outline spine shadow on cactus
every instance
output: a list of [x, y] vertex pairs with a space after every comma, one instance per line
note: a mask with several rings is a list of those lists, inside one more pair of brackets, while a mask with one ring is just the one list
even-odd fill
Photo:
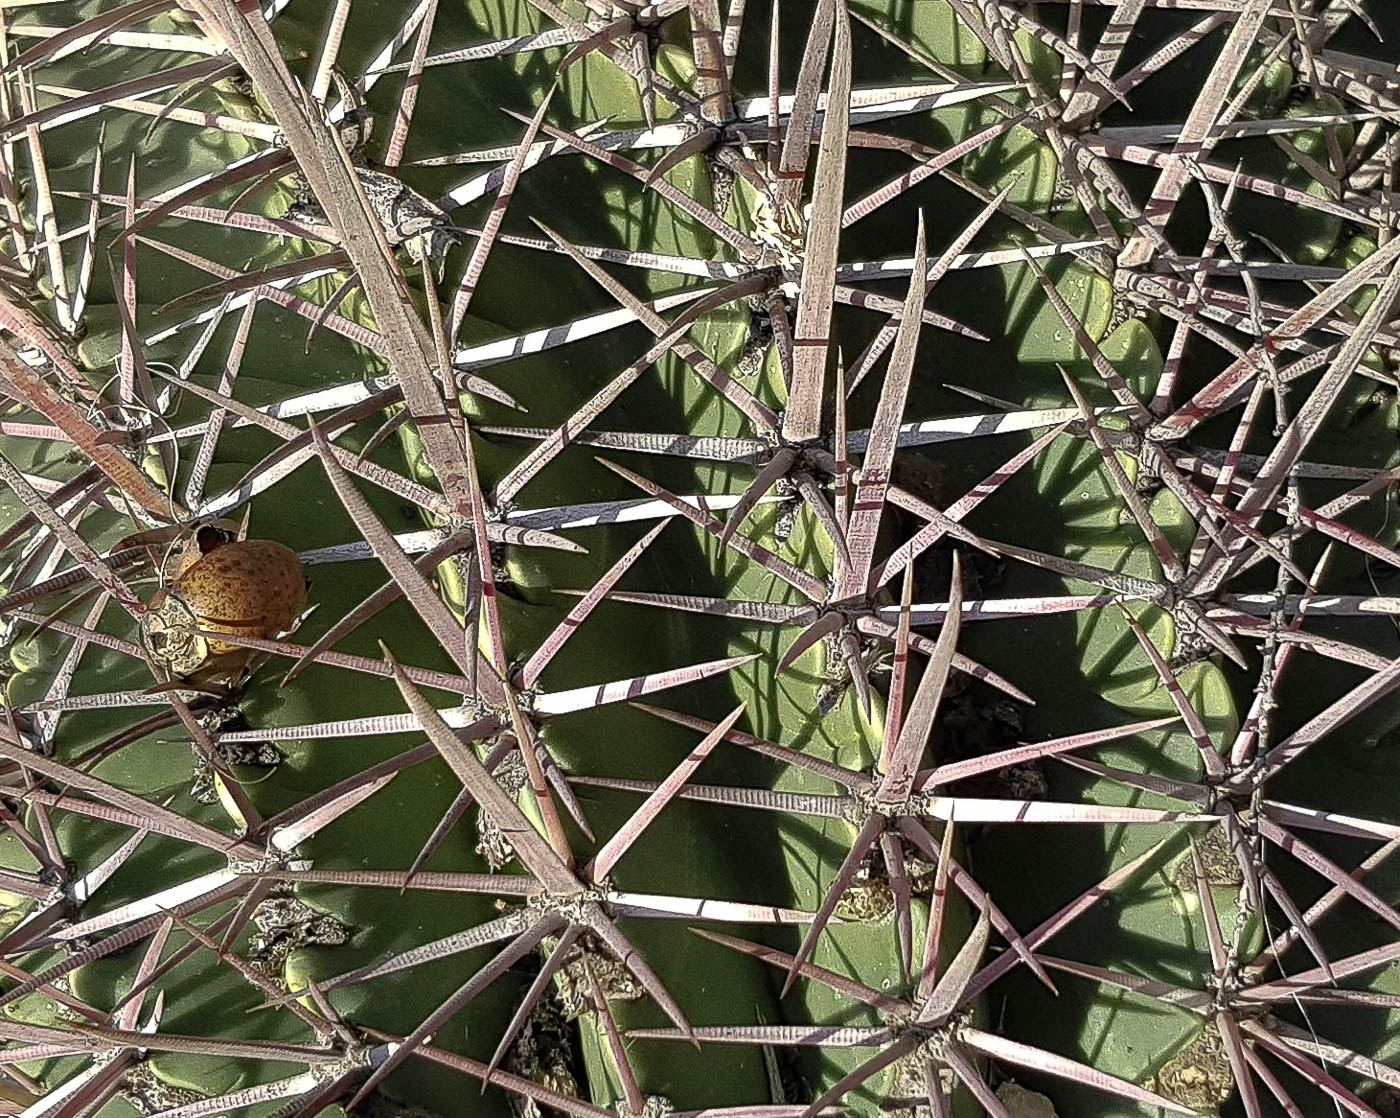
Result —
[[[270, 4], [270, 34], [229, 0], [123, 5], [92, 0], [53, 16], [16, 12], [0, 30], [0, 104], [14, 123], [0, 140], [0, 326], [36, 357], [28, 370], [0, 362], [0, 558], [7, 591], [75, 565], [140, 599], [0, 600], [9, 660], [0, 746], [3, 1008], [16, 1111], [58, 1118], [128, 1106], [181, 1118], [252, 1107], [287, 1118], [346, 1108], [387, 1115], [688, 1112], [786, 1118], [827, 1102], [855, 1114], [1111, 1116], [1167, 1107], [1224, 1114], [1389, 1113], [1395, 1090], [1393, 805], [1395, 605], [1381, 578], [1395, 569], [1393, 335], [1393, 67], [1366, 25], [1400, 36], [1399, 16], [1341, 3], [1203, 11], [1147, 5], [839, 1], [626, 5], [480, 0], [454, 5]], [[82, 459], [108, 446], [195, 511], [250, 509], [250, 534], [302, 552], [317, 609], [291, 634], [221, 632], [271, 658], [235, 696], [153, 694], [134, 639], [155, 571], [97, 561], [132, 530], [126, 495]], [[364, 93], [377, 130], [342, 129], [355, 208], [285, 116], [301, 95], [273, 87], [282, 61], [334, 116]], [[703, 315], [550, 455], [541, 441], [650, 348], [689, 294], [733, 283], [731, 303]], [[560, 1013], [532, 1020], [483, 1095], [475, 1085], [561, 933], [583, 943], [548, 991]], [[397, 352], [372, 331], [449, 322], [468, 391], [440, 401], [438, 351]], [[406, 590], [282, 685], [280, 668], [391, 579]], [[226, 52], [263, 63], [161, 96], [172, 65]], [[363, 265], [365, 290], [340, 293], [343, 273], [282, 280], [339, 242]], [[711, 750], [613, 866], [644, 797], [698, 753]], [[138, 200], [184, 190], [189, 209], [116, 240], [144, 205], [121, 194], [132, 159]], [[87, 254], [97, 258], [79, 342], [53, 330]], [[661, 517], [670, 519], [602, 601], [582, 598]], [[392, 373], [405, 401], [370, 416], [363, 380]], [[277, 164], [267, 181], [236, 180], [238, 161], [260, 152]], [[462, 234], [440, 278], [424, 235]], [[424, 528], [464, 545], [431, 571]], [[521, 129], [558, 82], [528, 160]], [[741, 106], [773, 82], [790, 97], [770, 112]], [[452, 403], [466, 415], [472, 454], [457, 456]], [[706, 732], [739, 701], [743, 712], [723, 741]], [[101, 112], [63, 120], [80, 88]], [[838, 429], [863, 439], [847, 475]], [[349, 542], [375, 563], [316, 554]], [[906, 566], [900, 548], [942, 534]]]

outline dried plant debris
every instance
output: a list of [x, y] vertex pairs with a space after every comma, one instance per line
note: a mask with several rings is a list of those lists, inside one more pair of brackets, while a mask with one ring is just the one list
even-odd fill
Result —
[[[553, 998], [559, 1014], [568, 1022], [594, 1010], [594, 990], [599, 988], [607, 1002], [636, 1000], [644, 996], [644, 989], [621, 964], [600, 948], [578, 942], [570, 947], [554, 977]], [[558, 948], [556, 943], [550, 946], [551, 951]]]
[[190, 791], [191, 796], [201, 803], [212, 804], [218, 799], [217, 781], [229, 778], [225, 774], [252, 771], [244, 780], [262, 780], [285, 759], [283, 753], [271, 742], [244, 738], [232, 739], [225, 735], [248, 731], [247, 721], [238, 709], [225, 707], [201, 716], [198, 721], [215, 743], [212, 755], [205, 755], [196, 744], [191, 746], [194, 757], [194, 768]]
[[[507, 1056], [505, 1066], [511, 1071], [551, 1089], [569, 1095], [578, 1095], [579, 1087], [575, 1074], [577, 1056], [568, 1014], [554, 997], [543, 1000], [532, 1010]], [[522, 1097], [515, 1100], [514, 1109], [520, 1118], [540, 1118], [542, 1113], [536, 1100]]]
[[[484, 813], [478, 813], [476, 820], [477, 837], [476, 850], [492, 870], [500, 870], [509, 864], [516, 856], [508, 838], [497, 823]], [[529, 776], [526, 766], [518, 751], [508, 754], [495, 771], [494, 778], [511, 798], [517, 798], [528, 784]]]
[[894, 911], [893, 895], [888, 882], [868, 860], [854, 876], [837, 904], [835, 911], [841, 920], [865, 922], [877, 922], [889, 917]]
[[282, 983], [285, 964], [292, 952], [307, 946], [335, 947], [346, 943], [350, 937], [348, 929], [332, 916], [317, 912], [286, 889], [280, 889], [253, 910], [252, 923], [255, 929], [250, 941], [248, 959], [252, 966], [275, 981]]
[[125, 1075], [121, 1095], [140, 1114], [149, 1116], [184, 1106], [198, 1103], [204, 1096], [194, 1090], [172, 1086], [163, 1081], [148, 1060], [141, 1060], [128, 1069]]
[[1206, 1025], [1195, 1039], [1174, 1055], [1157, 1073], [1157, 1088], [1164, 1097], [1197, 1110], [1212, 1110], [1230, 1098], [1235, 1089], [1229, 1061], [1220, 1035], [1214, 1027]]
[[357, 176], [373, 211], [391, 244], [404, 247], [411, 259], [418, 263], [431, 262], [441, 278], [445, 265], [447, 253], [461, 238], [442, 209], [391, 175], [359, 168]]
[[296, 1118], [338, 1110], [437, 1118], [882, 1115], [1112, 1118], [1131, 1112], [1384, 1116], [1393, 1110], [1400, 913], [1396, 771], [1400, 295], [1398, 8], [1368, 0], [873, 0], [312, 4], [283, 0], [59, 0], [0, 5], [0, 941], [7, 1111], [51, 1118], [104, 1113], [115, 1098], [168, 1118], [261, 1111]]
[[[1244, 884], [1245, 879], [1237, 855], [1230, 845], [1230, 841], [1220, 828], [1213, 828], [1205, 833], [1195, 844], [1195, 850], [1205, 871], [1206, 879], [1211, 886], [1238, 887]], [[1174, 879], [1176, 887], [1184, 893], [1194, 893], [1197, 885], [1196, 866], [1189, 849], [1183, 855], [1177, 867]]]

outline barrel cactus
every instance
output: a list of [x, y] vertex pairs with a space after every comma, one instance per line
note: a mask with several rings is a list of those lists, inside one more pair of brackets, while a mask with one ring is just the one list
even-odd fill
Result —
[[0, 5], [0, 638], [6, 650], [0, 710], [0, 1106], [31, 1117], [234, 1114], [871, 1116], [1392, 1115], [1400, 1112], [1396, 850], [1397, 524], [1397, 9], [1364, 0], [660, 0], [261, 0], [44, 0]]

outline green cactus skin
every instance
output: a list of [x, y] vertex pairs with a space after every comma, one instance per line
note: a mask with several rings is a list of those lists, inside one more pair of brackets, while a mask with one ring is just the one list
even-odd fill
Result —
[[[1175, 827], [985, 826], [957, 832], [957, 855], [1021, 930], [1160, 843], [1150, 866], [1052, 944], [1049, 953], [1200, 989], [1214, 976], [1200, 900], [1179, 874], [1196, 831]], [[823, 712], [833, 684], [821, 643], [777, 677], [773, 671], [795, 632], [608, 602], [575, 636], [541, 681], [553, 691], [727, 655], [758, 654], [753, 664], [660, 700], [706, 719], [743, 701], [742, 729], [850, 769], [869, 770], [878, 756], [888, 700], [878, 687], [868, 718], [849, 687]], [[617, 888], [817, 910], [855, 835], [853, 824], [683, 801], [670, 804], [612, 875]], [[957, 414], [950, 384], [1047, 407], [1065, 403], [1058, 365], [1100, 406], [1109, 402], [1097, 373], [1024, 264], [950, 278], [937, 309], [989, 334], [986, 344], [925, 329], [906, 416]], [[1027, 741], [1176, 712], [1121, 612], [1108, 608], [1024, 624], [968, 625], [959, 649], [1034, 693], [1019, 733]], [[974, 1023], [1147, 1086], [1200, 1034], [1200, 1019], [1065, 976], [1055, 998], [1020, 967], [973, 1007]], [[1131, 522], [1092, 443], [1061, 438], [971, 521], [979, 533], [1146, 579], [1162, 576], [1161, 562]], [[877, 1025], [879, 1016], [813, 981], [781, 997], [782, 972], [693, 935], [690, 921], [624, 920], [622, 926], [696, 1024]], [[708, 231], [623, 177], [570, 156], [525, 175], [512, 207], [580, 241], [713, 261], [725, 251]], [[348, 943], [297, 947], [280, 975], [293, 992], [499, 915], [491, 896], [298, 884], [295, 897], [348, 930]], [[437, 758], [408, 770], [297, 851], [321, 870], [407, 867], [462, 785]], [[518, 124], [496, 110], [533, 111], [564, 49], [454, 67], [460, 97], [419, 107], [409, 158], [520, 138]], [[572, 533], [587, 555], [503, 546], [498, 554], [507, 658], [523, 661], [572, 605], [555, 590], [587, 588], [642, 531], [611, 526]], [[613, 305], [568, 259], [498, 245], [459, 338], [466, 345]], [[659, 781], [694, 746], [697, 735], [622, 704], [548, 720], [542, 737], [566, 773]], [[635, 1041], [627, 1051], [643, 1092], [683, 1110], [767, 1102], [772, 1084], [759, 1047]], [[305, 321], [264, 304], [244, 358], [237, 398], [255, 402], [386, 371], [384, 362], [324, 330], [304, 359]], [[163, 1032], [304, 1043], [306, 1030], [232, 972], [197, 953], [165, 978]], [[1360, 717], [1327, 766], [1309, 756], [1276, 790], [1357, 817], [1394, 820], [1394, 702]], [[403, 710], [393, 682], [315, 665], [285, 688], [275, 663], [255, 677], [238, 705], [250, 726], [266, 730]], [[621, 586], [796, 604], [800, 597], [677, 517]], [[514, 361], [495, 379], [527, 406], [529, 425], [552, 427], [647, 345], [636, 328]], [[253, 806], [267, 817], [422, 741], [421, 734], [278, 742], [286, 759], [271, 773], [234, 767]], [[1133, 390], [1149, 397], [1163, 371], [1162, 333], [1142, 316], [1118, 322], [1122, 294], [1081, 264], [1046, 268], [1090, 336]], [[744, 419], [669, 355], [606, 412], [606, 429], [749, 435]], [[334, 992], [329, 1003], [353, 1026], [406, 1035], [490, 956], [479, 949]], [[95, 767], [99, 778], [195, 821], [230, 832], [237, 824], [229, 795], [204, 803], [190, 795], [195, 758], [177, 728], [152, 734]], [[149, 195], [253, 151], [239, 139], [165, 128], [145, 142], [146, 117], [107, 112], [108, 176], [139, 154], [139, 193]], [[251, 533], [311, 550], [359, 536], [315, 462], [253, 502]], [[1052, 213], [1061, 173], [1049, 148], [1020, 126], [961, 164], [974, 182], [1038, 213]], [[895, 29], [907, 44], [972, 77], [991, 63], [943, 1], [850, 0], [850, 10]], [[885, 911], [826, 929], [811, 961], [880, 991], [905, 994], [893, 920]], [[445, 1118], [514, 1114], [508, 1096], [414, 1059], [383, 1084], [382, 1098]], [[221, 865], [218, 857], [155, 833], [82, 911], [87, 918]], [[1370, 382], [1346, 395], [1315, 445], [1321, 458], [1384, 468], [1394, 465], [1395, 399], [1366, 412]], [[634, 83], [594, 53], [565, 71], [553, 104], [558, 120], [643, 124]], [[167, 1086], [211, 1096], [287, 1076], [287, 1065], [168, 1051], [149, 1059]], [[520, 494], [526, 508], [631, 498], [636, 492], [574, 445]], [[436, 1046], [486, 1061], [531, 976], [516, 968], [438, 1031]], [[433, 45], [526, 34], [550, 23], [522, 0], [469, 0], [437, 11]], [[1094, 761], [1132, 771], [1195, 781], [1203, 770], [1190, 734], [1175, 726], [1095, 749]], [[1354, 268], [1377, 243], [1332, 216], [1305, 211], [1276, 236], [1289, 260]], [[1249, 697], [1217, 656], [1182, 668], [1178, 680], [1216, 744], [1232, 742]], [[337, 645], [339, 651], [377, 658], [381, 639], [416, 668], [455, 668], [401, 601]], [[375, 563], [310, 568], [315, 613], [295, 638], [308, 644], [385, 581]], [[721, 743], [695, 782], [824, 794], [830, 784]], [[742, 530], [821, 579], [832, 570], [831, 545], [805, 511], [779, 533], [777, 506], [762, 506]], [[8, 648], [4, 703], [19, 708], [47, 694], [66, 643], [49, 631]], [[1008, 439], [910, 451], [906, 459], [959, 495], [1011, 452]], [[598, 1015], [586, 1013], [575, 1030], [581, 1094], [603, 1107], [624, 1105], [622, 1083]], [[80, 358], [93, 385], [105, 381], [121, 345], [111, 278], [98, 267]], [[1047, 762], [1049, 797], [1100, 806], [1165, 807], [1166, 800]], [[779, 1062], [807, 1099], [821, 1094], [869, 1057], [863, 1050], [803, 1049]], [[914, 207], [906, 201], [855, 227], [842, 252], [873, 260], [913, 241]], [[72, 995], [108, 1007], [131, 986], [142, 950], [132, 948], [72, 972]], [[54, 828], [68, 860], [87, 868], [114, 852], [128, 829], [64, 812]], [[141, 249], [139, 325], [153, 328], [156, 307], [207, 280]], [[743, 351], [752, 316], [742, 302], [702, 318], [689, 336], [727, 370]], [[677, 492], [739, 493], [748, 473], [660, 458], [643, 472]], [[402, 16], [392, 5], [360, 6], [346, 29], [341, 65], [357, 74]], [[1066, 1117], [1109, 1118], [1141, 1112], [1131, 1104], [1046, 1077], [1025, 1076]], [[235, 483], [277, 443], [243, 428], [224, 434], [205, 492]], [[314, 252], [306, 244], [276, 249], [251, 263], [233, 235], [204, 225], [170, 238], [237, 267], [255, 268]], [[104, 649], [88, 648], [73, 693], [146, 687], [141, 664]], [[909, 131], [944, 147], [996, 122], [996, 114], [975, 103], [925, 114]], [[279, 44], [303, 72], [314, 58], [327, 11], [299, 2], [276, 25]], [[696, 81], [684, 12], [657, 29], [656, 71], [684, 88]], [[1092, 592], [1089, 585], [1011, 564], [990, 574], [998, 596]], [[96, 144], [96, 128], [78, 123], [49, 147], [56, 189], [86, 190], [86, 172], [71, 156]], [[24, 472], [69, 478], [66, 447], [0, 436], [0, 451]], [[1249, 103], [1290, 116], [1339, 110], [1335, 97], [1283, 104], [1295, 73], [1280, 62]], [[1238, 887], [1216, 883], [1210, 893], [1226, 930], [1240, 918], [1242, 950], [1257, 953], [1276, 931], [1240, 908]], [[969, 199], [941, 186], [925, 208], [934, 253], [976, 212]], [[69, 763], [113, 731], [108, 714], [65, 714], [55, 756]], [[416, 431], [404, 426], [372, 459], [431, 485], [434, 479]], [[634, 793], [579, 789], [598, 838], [610, 836], [640, 802]], [[484, 873], [471, 813], [424, 868]], [[121, 55], [99, 67], [68, 58], [43, 68], [45, 82], [98, 87], [125, 75]], [[1196, 526], [1177, 499], [1159, 490], [1148, 508], [1179, 555], [1191, 548]], [[918, 66], [872, 39], [862, 39], [856, 73], [922, 81]], [[1319, 195], [1308, 170], [1277, 148], [1250, 154], [1249, 170]], [[516, 441], [478, 434], [473, 447], [487, 490], [520, 458]], [[1396, 1059], [1398, 1032], [1346, 1025], [1328, 1034], [1381, 1062]], [[1136, 601], [1127, 607], [1167, 657], [1186, 642], [1171, 615]], [[696, 155], [667, 172], [669, 182], [706, 203], [715, 201], [711, 164]], [[851, 1115], [874, 1118], [895, 1087], [897, 1068], [873, 1078], [844, 1100]], [[419, 512], [377, 489], [360, 487], [393, 532], [423, 528]], [[610, 1003], [622, 1033], [668, 1023], [645, 997]], [[1057, 83], [1059, 56], [1021, 29], [1014, 38], [1044, 87]], [[9, 1020], [47, 1025], [63, 1020], [54, 1000], [37, 993], [3, 1008]], [[966, 938], [976, 914], [956, 895], [945, 916], [944, 966]], [[82, 521], [83, 538], [104, 549], [130, 529], [120, 517], [100, 512]], [[751, 384], [770, 407], [786, 405], [772, 351]], [[47, 1085], [58, 1085], [84, 1065], [72, 1057], [23, 1067]], [[792, 953], [799, 929], [723, 928]], [[458, 614], [465, 597], [461, 567], [445, 562], [437, 586]], [[407, 170], [425, 194], [459, 180], [459, 167]], [[657, 273], [627, 274], [629, 287], [651, 298], [681, 286]], [[853, 159], [849, 191], [879, 185], [890, 168]], [[784, 66], [800, 57], [807, 27], [784, 12]], [[507, 409], [462, 396], [472, 422], [513, 423]], [[216, 384], [231, 323], [195, 373], [200, 383]], [[1375, 935], [1325, 924], [1337, 951], [1363, 950]], [[1320, 695], [1353, 685], [1345, 667], [1326, 662], [1316, 675]], [[0, 866], [33, 869], [22, 843], [0, 834]], [[1353, 551], [1332, 575], [1356, 588], [1372, 574]], [[1327, 138], [1316, 128], [1292, 136], [1304, 156], [1325, 160]], [[259, 111], [231, 89], [219, 89], [221, 111], [256, 118]], [[1093, 235], [1086, 218], [1067, 205], [1054, 218], [1073, 235]], [[1388, 546], [1400, 535], [1384, 509], [1366, 530]], [[252, 199], [246, 211], [280, 215], [284, 189]], [[1313, 708], [1284, 696], [1280, 721], [1295, 727]], [[875, 375], [851, 403], [867, 419], [880, 389]], [[390, 121], [398, 87], [389, 81], [370, 98]], [[1391, 901], [1398, 895], [1393, 867], [1366, 882]], [[929, 903], [914, 901], [914, 943], [923, 944]], [[366, 302], [351, 294], [340, 313], [369, 324]], [[14, 522], [23, 505], [0, 493], [0, 527]], [[982, 1112], [962, 1089], [951, 1100], [957, 1118]], [[1008, 222], [984, 240], [1001, 248], [1018, 242]], [[45, 950], [23, 960], [33, 974], [60, 958]], [[339, 441], [355, 450], [378, 425], [370, 422]], [[320, 279], [300, 290], [323, 301], [337, 283]], [[488, 202], [455, 218], [465, 228], [481, 224]], [[147, 353], [148, 360], [180, 360], [174, 341]], [[1369, 989], [1400, 993], [1392, 966]], [[580, 862], [597, 848], [569, 826]], [[191, 398], [174, 418], [187, 423], [206, 406]], [[1240, 220], [1263, 214], [1264, 201], [1243, 199]], [[727, 213], [744, 228], [743, 184]], [[1394, 639], [1376, 619], [1367, 648]], [[5, 932], [19, 918], [19, 897], [0, 916]], [[1349, 125], [1334, 136], [1345, 153], [1357, 139]], [[67, 5], [79, 16], [105, 9], [97, 2]], [[112, 609], [102, 627], [124, 631]], [[150, 29], [185, 26], [163, 16]]]

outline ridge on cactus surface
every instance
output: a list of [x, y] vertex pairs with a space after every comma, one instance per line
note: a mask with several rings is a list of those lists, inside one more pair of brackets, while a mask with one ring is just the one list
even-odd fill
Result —
[[1400, 383], [1399, 8], [1369, 0], [430, 0], [13, 0], [0, 8], [0, 1114], [37, 1118], [408, 1117], [1088, 1118], [1181, 1114], [1240, 1118], [1400, 1115], [1400, 595]]

